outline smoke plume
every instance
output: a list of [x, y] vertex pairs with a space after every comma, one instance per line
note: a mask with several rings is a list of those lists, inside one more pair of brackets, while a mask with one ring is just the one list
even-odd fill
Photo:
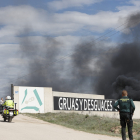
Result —
[[[97, 46], [98, 43], [86, 44], [79, 45], [75, 52], [74, 58], [73, 59], [74, 65], [79, 71], [78, 75], [81, 77], [86, 76], [87, 77], [92, 75], [95, 78], [91, 78], [91, 84], [93, 93], [104, 95], [105, 95], [105, 97], [111, 99], [109, 98], [117, 99], [121, 97], [121, 93], [124, 89], [128, 91], [129, 97], [135, 100], [140, 100], [140, 47], [140, 43], [139, 39], [140, 33], [140, 13], [135, 13], [137, 14], [130, 15], [127, 20], [127, 24], [126, 26], [130, 33], [126, 34], [122, 34], [122, 39], [121, 41], [125, 40], [125, 43], [122, 43], [116, 46], [109, 49], [104, 50], [105, 44], [100, 44], [100, 50]], [[89, 66], [90, 62], [97, 60], [94, 64], [94, 66], [93, 71]]]
[[[114, 54], [110, 59], [109, 64], [110, 62], [110, 67], [105, 68], [105, 66], [103, 67], [103, 71], [102, 71], [97, 83], [96, 88], [97, 93], [102, 94], [100, 93], [104, 91], [107, 98], [118, 98], [121, 96], [121, 92], [124, 88], [125, 89], [128, 91], [129, 97], [135, 100], [140, 100], [140, 84], [139, 86], [140, 80], [140, 43], [139, 39], [140, 33], [140, 13], [135, 13], [137, 14], [130, 15], [127, 20], [127, 25], [129, 32], [128, 34], [123, 34], [122, 37], [126, 42], [121, 44], [118, 47], [117, 45], [118, 49], [116, 52], [114, 50]], [[100, 87], [100, 85], [103, 85], [103, 87]], [[105, 79], [107, 79], [106, 81], [105, 83]], [[103, 83], [104, 81], [104, 85]]]
[[[69, 65], [66, 65], [67, 62], [63, 58], [62, 61], [58, 61], [62, 55], [63, 49], [61, 46], [61, 43], [51, 38], [46, 38], [43, 44], [36, 44], [35, 41], [31, 41], [29, 37], [26, 37], [20, 41], [20, 44], [22, 52], [21, 57], [28, 59], [28, 70], [29, 74], [27, 77], [22, 79], [17, 82], [18, 85], [25, 86], [53, 87], [53, 91], [54, 90], [69, 92], [76, 92], [98, 94], [105, 95], [106, 98], [112, 99], [116, 99], [121, 96], [121, 92], [124, 88], [128, 91], [129, 97], [135, 100], [140, 100], [140, 43], [139, 39], [140, 33], [140, 22], [134, 22], [140, 19], [140, 12], [129, 16], [127, 20], [127, 26], [128, 34], [121, 34], [122, 39], [121, 41], [125, 40], [125, 43], [118, 44], [116, 47], [106, 47], [106, 43], [94, 41], [88, 42], [81, 41], [79, 45], [75, 46], [73, 53], [71, 56]], [[67, 66], [70, 72], [66, 71], [65, 68]]]
[[140, 88], [139, 84], [140, 76], [140, 65], [139, 67], [140, 61], [140, 44], [138, 43], [132, 42], [134, 43], [125, 43], [120, 45], [118, 50], [113, 52], [114, 54], [109, 59], [109, 61], [105, 62], [99, 77], [98, 78], [95, 88], [96, 88], [96, 92], [99, 94], [103, 94], [107, 97], [105, 98], [118, 98], [121, 96], [121, 92], [124, 88], [125, 89], [128, 91], [129, 97], [133, 98], [135, 100], [140, 100]]
[[28, 74], [24, 77], [19, 79], [15, 84], [21, 86], [28, 86], [47, 87], [51, 87], [54, 89], [52, 90], [67, 92], [79, 92], [85, 91], [84, 87], [82, 91], [82, 86], [88, 85], [88, 81], [82, 82], [83, 81], [87, 78], [87, 75], [81, 78], [77, 77], [77, 73], [78, 72], [74, 73], [74, 68], [70, 68], [73, 66], [71, 65], [67, 67], [72, 71], [69, 75], [67, 71], [69, 69], [64, 70], [68, 62], [66, 62], [65, 55], [63, 57], [63, 50], [62, 43], [59, 42], [54, 39], [49, 37], [45, 37], [43, 43], [36, 43], [36, 41], [31, 39], [29, 35], [28, 34], [29, 30], [28, 28], [23, 31], [23, 32], [19, 34], [26, 37], [20, 39], [20, 46], [21, 58], [23, 59], [27, 59], [27, 67], [25, 68], [28, 72]]

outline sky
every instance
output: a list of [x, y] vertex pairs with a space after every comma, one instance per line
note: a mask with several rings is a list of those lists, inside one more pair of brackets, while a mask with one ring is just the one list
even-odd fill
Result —
[[[45, 38], [49, 37], [54, 39], [57, 41], [63, 42], [61, 46], [63, 51], [62, 55], [68, 54], [72, 49], [77, 44], [82, 40], [92, 39], [96, 39], [101, 36], [100, 41], [102, 39], [106, 42], [107, 46], [114, 46], [118, 41], [117, 37], [125, 30], [121, 30], [125, 27], [126, 19], [130, 14], [134, 14], [138, 12], [140, 8], [140, 0], [77, 0], [16, 0], [0, 0], [0, 69], [0, 82], [1, 84], [0, 89], [0, 93], [2, 96], [6, 89], [10, 87], [10, 84], [16, 84], [15, 79], [23, 76], [29, 73], [27, 69], [28, 65], [28, 58], [22, 56], [21, 42], [27, 37], [34, 43], [39, 45], [44, 43]], [[103, 35], [107, 33], [111, 32], [104, 37]], [[114, 35], [111, 35], [116, 32], [118, 32]], [[9, 90], [6, 91], [9, 92]]]

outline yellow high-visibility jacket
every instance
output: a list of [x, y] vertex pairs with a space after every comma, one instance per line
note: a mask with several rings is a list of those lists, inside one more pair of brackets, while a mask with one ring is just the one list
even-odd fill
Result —
[[11, 107], [9, 108], [14, 108], [14, 104], [13, 100], [7, 100], [2, 104], [2, 106]]

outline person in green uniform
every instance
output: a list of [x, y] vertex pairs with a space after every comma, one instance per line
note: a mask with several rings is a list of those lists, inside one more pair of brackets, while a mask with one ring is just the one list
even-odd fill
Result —
[[135, 108], [135, 104], [134, 106], [133, 100], [127, 97], [128, 95], [127, 91], [125, 90], [123, 90], [122, 93], [122, 98], [118, 100], [117, 101], [114, 105], [114, 108], [117, 109], [120, 113], [120, 120], [121, 128], [122, 140], [126, 140], [126, 125], [127, 123], [128, 131], [129, 139], [132, 140], [133, 140], [133, 136], [132, 132], [133, 122], [132, 118]]

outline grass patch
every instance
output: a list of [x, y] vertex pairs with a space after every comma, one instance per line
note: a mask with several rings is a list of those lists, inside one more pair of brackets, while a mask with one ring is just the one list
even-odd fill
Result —
[[[25, 114], [28, 116], [40, 119], [41, 120], [56, 124], [60, 125], [77, 130], [78, 130], [91, 133], [98, 134], [108, 135], [112, 136], [116, 136], [121, 137], [121, 133], [120, 120], [118, 119], [104, 117], [100, 117], [95, 115], [93, 116], [85, 115], [74, 113], [47, 113], [43, 114]], [[140, 140], [140, 120], [134, 120], [133, 132], [134, 138], [134, 139], [139, 140]]]

